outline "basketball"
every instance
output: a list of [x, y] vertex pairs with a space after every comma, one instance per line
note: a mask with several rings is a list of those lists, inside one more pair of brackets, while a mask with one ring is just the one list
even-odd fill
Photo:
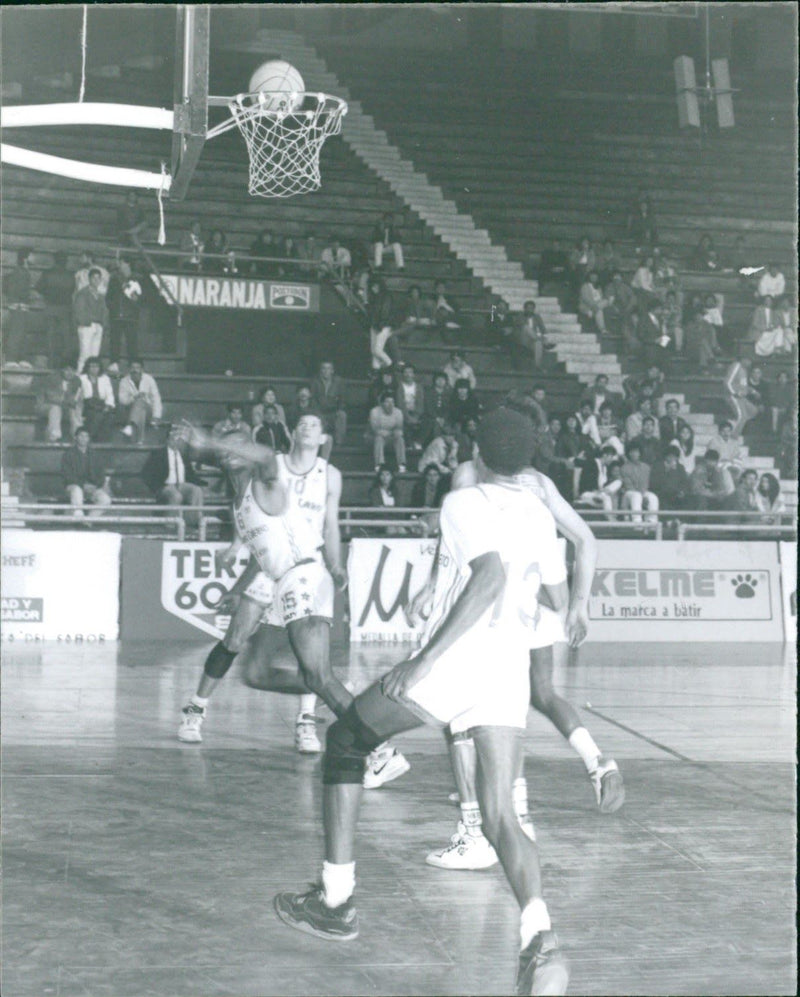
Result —
[[302, 101], [301, 95], [306, 88], [302, 77], [296, 68], [286, 61], [274, 60], [263, 64], [256, 69], [251, 76], [248, 88], [250, 93], [258, 92], [264, 96], [258, 100], [266, 110], [287, 113], [296, 109]]

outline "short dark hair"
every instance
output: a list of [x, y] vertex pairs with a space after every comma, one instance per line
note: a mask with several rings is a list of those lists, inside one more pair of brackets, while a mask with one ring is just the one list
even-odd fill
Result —
[[664, 457], [673, 456], [677, 459], [680, 459], [681, 452], [678, 447], [677, 447], [671, 445], [666, 448]]
[[380, 394], [379, 400], [381, 403], [388, 399], [394, 400], [394, 394], [390, 391], [385, 391]]
[[670, 398], [665, 401], [665, 408], [670, 405], [673, 404], [679, 407], [680, 407], [680, 404], [677, 398]]
[[520, 413], [503, 406], [486, 415], [478, 427], [477, 440], [481, 458], [488, 468], [498, 474], [509, 475], [517, 473], [530, 464], [531, 456], [535, 448], [535, 437], [531, 420]]
[[606, 445], [601, 448], [600, 454], [604, 456], [618, 456], [618, 452], [612, 445]]
[[455, 389], [463, 388], [470, 389], [470, 381], [466, 378], [460, 378], [455, 381]]
[[719, 424], [719, 429], [721, 430], [726, 426], [733, 430], [733, 423], [728, 420], [722, 420]]
[[78, 434], [85, 433], [91, 440], [91, 435], [89, 431], [84, 425], [78, 427], [75, 431], [74, 435], [77, 439]]
[[653, 423], [655, 425], [656, 421], [654, 417], [650, 415], [647, 415], [643, 420], [642, 424], [643, 426], [649, 422]]
[[625, 450], [626, 455], [629, 456], [635, 451], [641, 455], [641, 445], [635, 437], [627, 443]]
[[758, 477], [758, 471], [753, 468], [748, 468], [743, 471], [741, 477], [743, 478], [749, 476], [753, 476]]
[[130, 366], [137, 364], [141, 366], [144, 366], [142, 359], [138, 357], [133, 357], [128, 360]]
[[238, 410], [244, 412], [244, 406], [241, 402], [233, 401], [226, 404], [226, 411], [230, 414], [234, 410]]
[[88, 272], [88, 277], [91, 278], [95, 274], [102, 278], [102, 271], [97, 267], [91, 267]]

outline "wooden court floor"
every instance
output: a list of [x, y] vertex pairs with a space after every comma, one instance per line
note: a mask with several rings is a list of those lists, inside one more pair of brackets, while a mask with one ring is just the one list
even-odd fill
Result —
[[[362, 921], [359, 940], [335, 946], [284, 928], [272, 913], [273, 893], [303, 886], [318, 875], [321, 852], [319, 759], [296, 756], [292, 744], [295, 701], [247, 689], [233, 672], [213, 698], [200, 747], [175, 740], [179, 710], [194, 687], [208, 645], [135, 644], [105, 646], [48, 645], [3, 648], [3, 994], [7, 997], [66, 995], [189, 997], [292, 995], [509, 994], [513, 985], [518, 912], [500, 871], [447, 873], [424, 865], [425, 852], [446, 842], [458, 814], [446, 797], [452, 788], [440, 733], [427, 728], [399, 740], [413, 767], [410, 774], [365, 798], [359, 842], [357, 899]], [[629, 796], [619, 815], [600, 816], [580, 761], [542, 717], [529, 717], [527, 769], [550, 913], [572, 965], [571, 994], [787, 994], [795, 992], [795, 659], [778, 645], [588, 645], [556, 667], [557, 686], [584, 711], [586, 724], [606, 753], [618, 758]], [[402, 655], [402, 649], [370, 649], [337, 655], [353, 681], [364, 685]]]

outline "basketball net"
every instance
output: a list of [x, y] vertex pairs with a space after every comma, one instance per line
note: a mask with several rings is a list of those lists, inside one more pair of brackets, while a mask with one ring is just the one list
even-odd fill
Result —
[[342, 119], [347, 110], [347, 104], [338, 98], [323, 94], [298, 94], [305, 106], [313, 102], [315, 107], [288, 113], [266, 110], [258, 100], [264, 96], [257, 93], [236, 96], [229, 104], [231, 114], [246, 142], [250, 161], [248, 191], [251, 196], [288, 197], [317, 190], [321, 185], [319, 162], [320, 151], [325, 139], [341, 131]]

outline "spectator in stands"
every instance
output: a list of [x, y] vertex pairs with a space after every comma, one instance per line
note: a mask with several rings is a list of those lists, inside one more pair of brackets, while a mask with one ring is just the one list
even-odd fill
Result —
[[724, 380], [724, 387], [727, 394], [728, 403], [734, 417], [733, 435], [737, 436], [741, 434], [746, 424], [758, 415], [764, 410], [763, 400], [759, 391], [752, 391], [750, 383], [750, 374], [752, 367], [752, 360], [748, 357], [742, 357], [731, 364], [726, 372]]
[[425, 433], [425, 392], [423, 386], [416, 380], [415, 369], [412, 364], [405, 364], [395, 394], [397, 408], [402, 412], [404, 420], [405, 439], [412, 450], [421, 450]]
[[[151, 451], [144, 465], [141, 476], [145, 483], [155, 496], [158, 504], [177, 507], [191, 507], [198, 510], [203, 504], [203, 479], [199, 477], [194, 462], [189, 458], [179, 427], [171, 427], [165, 447]], [[185, 513], [186, 523], [193, 527], [198, 527], [201, 512]]]
[[779, 438], [775, 456], [781, 473], [781, 477], [790, 479], [797, 477], [798, 435], [798, 412], [796, 403], [791, 414], [784, 420], [779, 432]]
[[30, 264], [33, 253], [30, 248], [17, 250], [17, 266], [3, 281], [3, 306], [9, 310], [3, 345], [4, 360], [9, 361], [19, 361], [27, 354], [28, 314], [35, 297], [32, 275], [30, 269]]
[[158, 386], [154, 378], [144, 371], [142, 360], [135, 358], [130, 361], [128, 374], [119, 381], [119, 405], [126, 423], [121, 432], [140, 445], [144, 442], [147, 423], [156, 424], [161, 420], [163, 412], [162, 402]]
[[389, 466], [385, 464], [378, 468], [375, 478], [370, 486], [368, 493], [368, 502], [371, 507], [393, 508], [398, 505], [396, 485], [393, 472]]
[[410, 341], [411, 333], [419, 329], [429, 329], [433, 325], [434, 317], [434, 307], [432, 298], [428, 295], [423, 296], [419, 285], [412, 285], [408, 291], [405, 306], [405, 316], [398, 332], [399, 335], [407, 335]]
[[[650, 474], [651, 466], [641, 460], [641, 448], [636, 440], [631, 440], [626, 447], [626, 458], [621, 468], [622, 487], [621, 502], [621, 508], [632, 510], [634, 514], [631, 518], [633, 522], [642, 522], [641, 513], [643, 509], [650, 512], [657, 512], [659, 508], [659, 499], [650, 488]], [[657, 521], [657, 516], [647, 517], [648, 521]]]
[[686, 470], [687, 474], [691, 474], [695, 469], [696, 456], [694, 448], [695, 444], [693, 429], [688, 424], [680, 428], [677, 438], [668, 441], [662, 440], [662, 446], [671, 446], [677, 449], [681, 466]]
[[430, 442], [421, 455], [419, 462], [419, 469], [423, 471], [430, 466], [435, 466], [442, 476], [449, 477], [458, 465], [458, 444], [455, 427], [446, 422], [440, 431]]
[[432, 463], [422, 467], [422, 477], [415, 483], [411, 497], [411, 506], [417, 508], [439, 508], [445, 495], [447, 494], [449, 478], [444, 476], [436, 464]]
[[471, 417], [464, 420], [461, 431], [457, 437], [457, 459], [459, 464], [467, 461], [474, 460], [478, 454], [477, 435], [479, 420]]
[[769, 395], [772, 431], [778, 433], [794, 404], [795, 396], [795, 387], [789, 380], [788, 371], [780, 370], [777, 375], [775, 384], [771, 386]]
[[300, 271], [302, 279], [307, 280], [313, 280], [317, 275], [321, 258], [321, 248], [318, 244], [314, 233], [307, 233], [305, 237], [298, 242], [298, 260], [308, 265], [301, 266]]
[[80, 378], [81, 384], [81, 414], [84, 425], [93, 441], [104, 442], [110, 438], [116, 405], [111, 380], [107, 374], [102, 373], [101, 361], [97, 356], [87, 358]]
[[622, 335], [629, 351], [635, 351], [638, 345], [634, 331], [634, 315], [636, 308], [636, 295], [633, 289], [623, 280], [621, 272], [617, 270], [612, 275], [610, 282], [606, 284], [604, 296], [608, 304], [604, 310], [604, 318], [608, 329], [613, 332]]
[[722, 294], [709, 293], [704, 296], [703, 307], [704, 308], [703, 315], [705, 320], [714, 327], [718, 343], [730, 345], [728, 333], [726, 329], [723, 317], [724, 299]]
[[464, 422], [468, 419], [479, 420], [482, 407], [478, 398], [471, 388], [468, 378], [460, 378], [455, 383], [448, 412], [448, 420], [457, 427], [463, 427]]
[[673, 348], [677, 354], [682, 354], [684, 347], [684, 334], [682, 318], [682, 311], [677, 292], [669, 289], [666, 294], [662, 308], [661, 323], [664, 334], [670, 338]]
[[660, 247], [655, 246], [652, 251], [653, 264], [652, 268], [653, 278], [653, 290], [659, 300], [663, 303], [669, 290], [673, 289], [677, 291], [677, 271], [670, 260], [663, 254]]
[[451, 394], [448, 379], [444, 372], [436, 372], [433, 376], [431, 390], [425, 393], [425, 424], [424, 439], [430, 439], [441, 430], [446, 421]]
[[38, 285], [38, 290], [45, 302], [47, 323], [49, 361], [54, 366], [73, 349], [72, 315], [72, 301], [74, 289], [74, 276], [67, 266], [67, 253], [57, 251], [54, 255], [54, 265], [42, 273]]
[[597, 265], [594, 251], [591, 246], [591, 242], [587, 236], [583, 236], [571, 252], [569, 258], [569, 271], [570, 283], [573, 293], [577, 297], [583, 284], [587, 282], [590, 273], [596, 270]]
[[451, 389], [455, 388], [456, 382], [463, 379], [468, 380], [470, 389], [475, 390], [477, 383], [475, 374], [473, 368], [465, 361], [463, 352], [459, 350], [453, 350], [450, 355], [450, 359], [443, 369], [449, 385]]
[[229, 249], [226, 253], [222, 269], [223, 275], [233, 277], [240, 275], [236, 254], [234, 250]]
[[339, 447], [344, 444], [347, 428], [347, 415], [345, 405], [345, 390], [343, 380], [335, 373], [334, 364], [329, 360], [324, 360], [320, 365], [318, 373], [311, 383], [312, 404], [322, 416], [323, 426], [326, 433], [333, 436], [334, 443]]
[[500, 351], [507, 353], [513, 362], [519, 362], [522, 358], [522, 351], [517, 340], [517, 332], [515, 320], [506, 301], [496, 297], [486, 318], [485, 331], [486, 341]]
[[666, 354], [672, 343], [666, 332], [664, 324], [664, 308], [658, 302], [658, 298], [653, 298], [649, 307], [640, 307], [636, 322], [637, 334], [646, 362], [656, 365], [660, 365], [665, 362]]
[[566, 420], [572, 424], [572, 429], [568, 430], [559, 416], [554, 415], [549, 418], [548, 435], [539, 449], [539, 457], [548, 466], [542, 470], [551, 477], [562, 496], [571, 502], [574, 493], [573, 482], [574, 459], [583, 452], [579, 446], [573, 449], [573, 443], [577, 443], [581, 439], [577, 433], [577, 423], [573, 415]]
[[703, 233], [699, 238], [696, 246], [690, 258], [689, 264], [691, 269], [702, 272], [715, 271], [719, 270], [719, 261], [717, 251], [712, 236], [708, 233]]
[[579, 313], [588, 324], [602, 334], [606, 334], [606, 328], [604, 312], [609, 303], [602, 293], [597, 272], [593, 269], [589, 273], [587, 279], [580, 287], [578, 306]]
[[64, 360], [60, 370], [48, 374], [44, 381], [41, 395], [37, 399], [36, 407], [37, 413], [46, 417], [45, 439], [50, 443], [60, 443], [63, 436], [63, 425], [66, 420], [69, 426], [67, 438], [72, 440], [82, 420], [81, 409], [81, 382], [71, 363]]
[[266, 404], [263, 408], [263, 421], [253, 432], [254, 442], [271, 447], [276, 453], [288, 453], [291, 447], [291, 442], [286, 428], [280, 418], [277, 406], [273, 404]]
[[690, 486], [689, 476], [679, 460], [680, 455], [678, 449], [673, 446], [669, 446], [661, 459], [655, 462], [650, 471], [650, 490], [656, 497], [659, 504], [657, 508], [667, 510], [680, 510], [686, 508], [689, 500]]
[[294, 400], [288, 407], [286, 415], [286, 425], [290, 435], [294, 432], [294, 430], [302, 415], [316, 412], [312, 403], [312, 396], [311, 389], [305, 385], [299, 385], [296, 390]]
[[607, 445], [613, 446], [619, 456], [623, 456], [625, 449], [622, 440], [622, 433], [615, 418], [612, 406], [608, 403], [604, 403], [600, 408], [597, 420], [597, 428], [601, 447]]
[[580, 405], [579, 410], [576, 416], [581, 434], [588, 437], [592, 441], [595, 446], [599, 448], [601, 444], [597, 422], [597, 419], [593, 411], [592, 403], [587, 400], [583, 400]]
[[406, 471], [406, 459], [404, 433], [404, 421], [402, 412], [395, 407], [394, 394], [388, 390], [381, 397], [380, 403], [369, 412], [369, 431], [372, 438], [374, 463], [376, 472], [385, 462], [385, 453], [386, 443], [391, 444], [400, 474]]
[[211, 434], [214, 439], [220, 439], [221, 437], [234, 432], [244, 432], [251, 436], [251, 428], [244, 420], [244, 408], [239, 402], [229, 402], [226, 407], [227, 414], [225, 418], [216, 422], [212, 428]]
[[612, 408], [620, 402], [619, 396], [610, 391], [608, 387], [609, 379], [607, 374], [601, 373], [595, 377], [594, 384], [584, 389], [581, 396], [580, 401], [588, 400], [592, 405], [592, 410], [595, 414], [599, 413], [601, 406], [608, 403]]
[[278, 414], [278, 421], [282, 424], [288, 435], [288, 428], [286, 414], [283, 406], [278, 402], [276, 393], [274, 389], [271, 385], [265, 385], [262, 389], [260, 393], [258, 402], [253, 406], [251, 414], [251, 420], [254, 433], [265, 421], [265, 409], [268, 404], [274, 406]]
[[654, 273], [654, 257], [650, 254], [642, 257], [631, 281], [631, 286], [635, 293], [639, 312], [648, 311], [658, 304], [658, 298], [655, 292]]
[[387, 367], [376, 372], [369, 387], [368, 394], [368, 403], [370, 408], [380, 404], [380, 399], [385, 392], [389, 391], [396, 395], [399, 382], [397, 372], [394, 367]]
[[296, 264], [292, 261], [298, 260], [300, 256], [300, 252], [297, 240], [291, 235], [287, 235], [282, 239], [276, 239], [276, 255], [282, 258], [284, 262], [277, 264], [277, 272], [279, 277], [292, 279], [296, 279], [298, 269]]
[[748, 337], [754, 345], [754, 351], [757, 356], [768, 357], [776, 353], [791, 353], [791, 345], [787, 344], [781, 315], [773, 306], [773, 298], [769, 295], [764, 295], [755, 309], [751, 320]]
[[138, 200], [138, 194], [135, 190], [131, 190], [126, 193], [125, 200], [118, 210], [116, 224], [117, 234], [121, 244], [125, 246], [138, 246], [142, 238], [147, 225], [146, 219]]
[[352, 263], [350, 251], [340, 243], [338, 237], [333, 237], [329, 244], [323, 250], [321, 254], [322, 274], [328, 274], [341, 281], [349, 280]]
[[746, 469], [742, 473], [736, 486], [731, 504], [731, 509], [744, 514], [737, 520], [742, 523], [753, 522], [752, 514], [759, 511], [758, 494], [757, 490], [759, 477], [757, 471], [753, 469]]
[[646, 416], [642, 422], [642, 430], [640, 434], [627, 440], [629, 444], [635, 441], [640, 446], [641, 457], [644, 462], [651, 466], [661, 455], [661, 442], [657, 434], [657, 426], [655, 418], [651, 416]]
[[[75, 431], [75, 444], [63, 453], [61, 464], [61, 472], [65, 490], [75, 518], [84, 518], [84, 505], [103, 507], [111, 504], [110, 483], [110, 476], [101, 463], [101, 459], [91, 447], [91, 437], [87, 428], [82, 426]], [[89, 514], [90, 519], [102, 515], [102, 508], [95, 508]]]
[[106, 298], [109, 313], [110, 333], [110, 351], [112, 360], [118, 362], [121, 358], [121, 344], [124, 337], [128, 359], [138, 356], [138, 336], [142, 313], [142, 285], [133, 275], [130, 263], [126, 258], [120, 258], [117, 271], [111, 277]]
[[626, 420], [625, 427], [625, 434], [628, 441], [638, 436], [642, 433], [643, 425], [645, 419], [653, 416], [654, 410], [654, 406], [652, 398], [644, 395], [638, 399], [635, 411], [631, 413]]
[[102, 345], [103, 335], [109, 324], [109, 312], [105, 297], [100, 290], [102, 275], [100, 269], [93, 266], [89, 273], [89, 284], [76, 292], [73, 302], [74, 319], [76, 324], [79, 343], [78, 369], [81, 370], [89, 357], [99, 357]]
[[518, 318], [516, 333], [519, 346], [524, 350], [526, 356], [532, 355], [536, 368], [542, 368], [544, 352], [548, 344], [545, 324], [537, 311], [536, 302], [531, 299], [524, 302], [523, 311]]
[[781, 516], [786, 514], [786, 505], [781, 493], [780, 481], [773, 473], [764, 473], [758, 482], [756, 498], [757, 509], [764, 514], [761, 519], [762, 523], [779, 524], [781, 520]]
[[369, 297], [367, 312], [370, 328], [371, 365], [373, 370], [378, 370], [383, 367], [392, 366], [399, 358], [396, 340], [393, 336], [394, 312], [393, 299], [381, 277], [372, 277], [369, 282]]
[[535, 385], [530, 396], [526, 400], [525, 406], [528, 410], [535, 428], [541, 430], [547, 426], [549, 421], [548, 403], [546, 395], [546, 390], [540, 385]]
[[205, 241], [202, 230], [202, 225], [200, 219], [194, 219], [191, 223], [189, 231], [183, 233], [180, 244], [181, 258], [181, 269], [200, 273], [203, 268], [203, 259], [205, 248]]
[[[580, 469], [577, 463], [578, 458], [585, 457], [594, 451], [595, 445], [591, 439], [580, 433], [577, 415], [569, 414], [565, 417], [563, 427], [559, 435], [555, 451], [555, 455], [564, 469], [561, 484], [563, 484], [562, 494], [571, 503], [577, 493], [577, 480]], [[556, 482], [561, 490], [558, 478]]]
[[448, 344], [451, 340], [451, 334], [460, 330], [462, 325], [457, 304], [446, 295], [446, 287], [443, 281], [436, 281], [434, 288], [434, 324], [444, 342]]
[[553, 239], [551, 247], [542, 252], [538, 270], [538, 280], [541, 291], [545, 285], [550, 286], [554, 285], [557, 289], [564, 288], [568, 280], [570, 263], [568, 254], [563, 250], [562, 245], [559, 239]]
[[228, 242], [227, 237], [222, 229], [217, 228], [212, 230], [211, 234], [206, 246], [206, 255], [205, 266], [208, 272], [219, 274], [223, 273], [228, 251]]
[[715, 327], [705, 318], [705, 309], [701, 306], [690, 309], [690, 318], [685, 330], [685, 345], [686, 357], [698, 370], [705, 370], [721, 351], [717, 338]]
[[578, 484], [578, 500], [580, 504], [609, 511], [617, 507], [618, 494], [622, 486], [620, 477], [613, 478], [609, 483], [609, 470], [612, 464], [620, 468], [618, 456], [613, 447], [609, 446], [601, 449], [599, 456], [588, 455], [576, 458], [575, 465], [581, 468]]
[[680, 406], [677, 399], [671, 398], [665, 402], [665, 415], [660, 418], [658, 426], [659, 430], [659, 435], [665, 446], [670, 444], [674, 440], [678, 439], [680, 434], [681, 428], [689, 424], [679, 415]]
[[642, 398], [649, 398], [654, 409], [659, 399], [663, 396], [664, 390], [665, 376], [663, 371], [657, 364], [650, 364], [644, 375], [629, 375], [623, 381], [623, 389], [625, 393], [625, 402], [631, 411], [636, 410]]
[[98, 262], [96, 262], [94, 253], [90, 250], [84, 250], [81, 255], [80, 261], [81, 265], [75, 274], [75, 294], [90, 285], [90, 272], [94, 269], [99, 270], [101, 276], [98, 291], [104, 298], [107, 292], [110, 279], [109, 271]]
[[712, 510], [716, 511], [732, 509], [735, 487], [729, 472], [719, 466], [719, 455], [716, 451], [708, 449], [703, 457], [698, 457], [694, 471], [690, 478], [690, 484], [694, 507], [701, 510]]
[[534, 466], [543, 473], [553, 478], [561, 463], [556, 456], [558, 441], [562, 428], [560, 418], [554, 415], [549, 420], [547, 425], [537, 432], [535, 438], [535, 448], [533, 456]]
[[735, 481], [739, 476], [743, 467], [742, 448], [737, 438], [733, 437], [733, 425], [728, 419], [719, 423], [718, 433], [708, 442], [708, 448], [716, 451], [719, 455], [719, 465], [728, 470]]
[[267, 277], [276, 275], [278, 271], [278, 265], [270, 260], [283, 255], [276, 243], [270, 230], [263, 227], [248, 249], [248, 255], [254, 258], [250, 264], [250, 272], [255, 276]]
[[788, 295], [784, 295], [775, 301], [775, 308], [780, 318], [781, 325], [784, 333], [784, 344], [786, 348], [786, 352], [790, 352], [796, 348], [798, 343], [797, 332], [797, 321], [796, 310], [793, 306], [792, 301]]
[[401, 272], [404, 268], [404, 261], [403, 250], [398, 230], [394, 226], [392, 213], [388, 212], [383, 215], [382, 221], [376, 224], [372, 234], [372, 239], [374, 258], [374, 267], [379, 270], [383, 264], [383, 256], [385, 251], [392, 249], [396, 266]]
[[641, 194], [638, 199], [635, 206], [628, 216], [627, 229], [629, 237], [634, 241], [637, 253], [644, 247], [654, 246], [658, 241], [658, 233], [652, 203], [648, 194]]
[[781, 271], [778, 263], [773, 261], [768, 264], [766, 272], [760, 278], [757, 287], [757, 298], [763, 299], [769, 296], [773, 300], [784, 295], [786, 286], [785, 277]]
[[596, 254], [596, 265], [601, 286], [604, 287], [612, 281], [614, 273], [617, 272], [620, 265], [618, 256], [613, 243], [611, 240], [605, 240], [600, 249]]

